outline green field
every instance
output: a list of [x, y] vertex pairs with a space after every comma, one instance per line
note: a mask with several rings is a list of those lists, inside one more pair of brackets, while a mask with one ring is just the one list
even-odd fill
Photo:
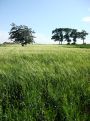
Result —
[[54, 45], [30, 45], [23, 47], [19, 45], [9, 46], [10, 45], [6, 46], [1, 46], [0, 49], [0, 121], [90, 121], [90, 48], [85, 48], [64, 46]]

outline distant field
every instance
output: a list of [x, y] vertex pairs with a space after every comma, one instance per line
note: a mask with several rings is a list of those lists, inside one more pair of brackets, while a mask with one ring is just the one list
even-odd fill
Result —
[[[90, 44], [85, 44], [87, 45], [83, 44], [78, 44], [74, 45], [69, 45], [67, 46], [66, 44], [66, 47], [73, 48], [85, 48], [90, 49]], [[64, 46], [63, 45], [63, 47], [64, 47]]]
[[64, 45], [66, 46], [52, 45], [28, 45], [24, 47], [20, 45], [8, 45], [4, 46], [1, 46], [0, 49], [0, 121], [90, 121], [90, 48], [89, 50], [90, 45], [85, 45], [83, 49], [80, 45], [72, 46]]

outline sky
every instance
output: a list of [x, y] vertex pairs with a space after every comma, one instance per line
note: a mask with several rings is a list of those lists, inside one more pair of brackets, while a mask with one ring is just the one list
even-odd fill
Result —
[[[36, 32], [35, 34], [36, 38], [35, 37], [35, 42], [41, 44], [49, 44], [56, 43], [51, 40], [52, 32], [55, 28], [60, 28], [64, 27], [68, 28], [74, 28], [79, 30], [80, 31], [84, 29], [85, 30], [89, 33], [89, 34], [86, 39], [86, 43], [90, 43], [90, 0], [0, 0], [0, 43], [1, 43], [5, 41], [11, 41], [7, 39], [9, 38], [9, 36], [8, 32], [9, 32], [11, 28], [10, 24], [14, 22], [17, 25], [25, 25], [27, 26]], [[80, 42], [82, 42], [81, 40]]]

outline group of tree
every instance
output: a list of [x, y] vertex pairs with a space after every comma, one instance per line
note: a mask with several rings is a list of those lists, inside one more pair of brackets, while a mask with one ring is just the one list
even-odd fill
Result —
[[[63, 41], [67, 41], [67, 44], [70, 44], [72, 42], [72, 44], [76, 44], [77, 39], [80, 39], [83, 40], [83, 44], [85, 44], [84, 40], [86, 39], [86, 37], [88, 34], [85, 30], [83, 30], [80, 32], [77, 29], [71, 29], [71, 28], [57, 28], [56, 29], [52, 31], [52, 34], [53, 34], [52, 38], [51, 39], [54, 39], [54, 41], [59, 41], [59, 44], [62, 44]], [[73, 41], [73, 42], [72, 41]]]
[[[67, 44], [70, 44], [72, 41], [72, 44], [76, 44], [77, 39], [81, 39], [83, 40], [83, 44], [85, 43], [84, 41], [86, 37], [88, 34], [85, 30], [82, 30], [80, 33], [77, 29], [65, 28], [56, 28], [56, 29], [52, 31], [53, 36], [52, 37], [51, 39], [54, 39], [54, 41], [59, 41], [59, 44], [62, 44], [63, 41], [67, 41]], [[33, 35], [35, 32], [30, 28], [27, 27], [29, 26], [21, 25], [18, 26], [14, 23], [11, 24], [11, 29], [9, 33], [10, 37], [8, 38], [10, 39], [15, 43], [19, 43], [23, 46], [27, 44], [33, 43], [35, 42], [34, 39], [35, 37]]]
[[16, 24], [12, 23], [11, 25], [11, 29], [9, 33], [10, 37], [8, 38], [10, 39], [14, 42], [17, 43], [21, 43], [22, 47], [23, 46], [29, 43], [30, 45], [30, 43], [34, 43], [34, 38], [33, 34], [35, 33], [31, 28], [27, 28], [29, 27], [24, 25], [17, 26]]

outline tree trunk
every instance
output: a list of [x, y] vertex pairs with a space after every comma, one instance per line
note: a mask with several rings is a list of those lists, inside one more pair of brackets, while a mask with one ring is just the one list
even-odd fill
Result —
[[61, 44], [62, 46], [62, 42], [61, 40]]
[[84, 38], [83, 40], [83, 45], [84, 43]]
[[59, 41], [59, 46], [60, 44], [60, 39]]

